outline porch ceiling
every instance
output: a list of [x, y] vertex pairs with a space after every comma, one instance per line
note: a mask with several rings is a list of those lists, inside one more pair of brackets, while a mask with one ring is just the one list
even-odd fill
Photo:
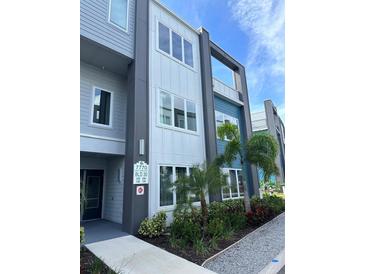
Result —
[[123, 55], [94, 42], [88, 39], [81, 36], [80, 39], [80, 59], [85, 62], [100, 68], [122, 75], [127, 75], [128, 64], [132, 61], [130, 58]]

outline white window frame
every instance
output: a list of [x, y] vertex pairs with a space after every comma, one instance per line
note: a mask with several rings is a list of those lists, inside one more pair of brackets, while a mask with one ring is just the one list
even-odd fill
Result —
[[[240, 199], [244, 197], [244, 194], [241, 194], [239, 188], [238, 171], [244, 172], [241, 170], [243, 169], [231, 168], [222, 168], [222, 171], [223, 173], [228, 175], [227, 178], [229, 185], [229, 189], [230, 197], [228, 198], [224, 198], [223, 187], [221, 189], [221, 194], [222, 200], [231, 200]], [[231, 186], [232, 184], [230, 174], [230, 170], [234, 170], [235, 171], [238, 196], [236, 197], [232, 197], [232, 191]], [[243, 176], [243, 174], [241, 175]], [[245, 178], [241, 178], [243, 179]]]
[[[191, 134], [195, 135], [199, 135], [198, 112], [198, 105], [193, 100], [187, 99], [183, 97], [170, 92], [163, 89], [158, 88], [158, 93], [157, 91], [158, 97], [156, 101], [157, 101], [157, 126], [173, 130]], [[160, 117], [161, 112], [160, 107], [160, 100], [161, 92], [167, 93], [171, 96], [171, 100], [172, 114], [172, 124], [170, 125], [165, 124], [161, 122]], [[175, 122], [174, 101], [175, 97], [179, 98], [184, 100], [184, 120], [185, 126], [184, 128], [176, 127]], [[187, 106], [186, 102], [189, 101], [195, 105], [196, 123], [196, 131], [192, 130], [189, 130], [187, 126]]]
[[[238, 128], [239, 133], [241, 133], [240, 130], [239, 119], [238, 119], [234, 117], [219, 111], [215, 110], [215, 123], [216, 129], [218, 129], [217, 124], [217, 118], [216, 120], [217, 114], [219, 114], [223, 116], [223, 123], [225, 123], [225, 120], [229, 120], [230, 121], [235, 120], [237, 124], [236, 124]], [[216, 136], [219, 140], [220, 139], [218, 135], [218, 130], [216, 130]], [[226, 137], [228, 136], [225, 136], [224, 140], [227, 141], [232, 141]]]
[[108, 23], [127, 33], [128, 35], [129, 33], [129, 18], [130, 2], [131, 1], [127, 0], [127, 9], [126, 28], [124, 28], [115, 23], [111, 21], [111, 4], [112, 0], [109, 0], [108, 13]]
[[[158, 199], [158, 210], [164, 210], [168, 211], [173, 210], [177, 207], [176, 200], [176, 189], [174, 186], [172, 190], [173, 194], [173, 204], [171, 205], [161, 206], [160, 203], [160, 185], [161, 187], [160, 180], [160, 167], [172, 167], [172, 179], [174, 183], [176, 180], [176, 168], [186, 168], [188, 177], [190, 175], [190, 171], [189, 169], [193, 167], [193, 165], [179, 164], [159, 164], [157, 165], [158, 173]], [[200, 201], [196, 201], [198, 202], [193, 202], [192, 205], [196, 206], [200, 206]]]
[[[90, 118], [90, 126], [95, 127], [97, 127], [107, 129], [111, 129], [113, 128], [112, 124], [113, 116], [113, 101], [114, 103], [113, 96], [113, 91], [108, 90], [97, 86], [93, 86], [92, 91], [91, 113]], [[109, 125], [102, 124], [98, 123], [95, 123], [93, 120], [94, 107], [95, 97], [95, 90], [98, 89], [102, 91], [108, 92], [111, 94], [110, 103], [109, 121]]]
[[[160, 53], [168, 57], [176, 62], [193, 71], [196, 72], [195, 63], [196, 63], [194, 58], [196, 54], [195, 51], [195, 45], [191, 40], [184, 37], [180, 32], [173, 29], [167, 24], [161, 20], [156, 19], [156, 36], [157, 34], [156, 41], [156, 50]], [[169, 29], [170, 54], [169, 52], [169, 54], [159, 48], [159, 23], [160, 23]], [[182, 54], [182, 61], [181, 61], [173, 56], [172, 51], [173, 46], [172, 41], [172, 31], [179, 35], [182, 39], [181, 38]], [[193, 62], [193, 67], [185, 63], [185, 55], [184, 44], [183, 40], [185, 40], [189, 42], [192, 46]]]

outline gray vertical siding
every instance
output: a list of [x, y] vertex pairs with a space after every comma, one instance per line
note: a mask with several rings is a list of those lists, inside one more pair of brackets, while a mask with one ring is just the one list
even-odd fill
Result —
[[106, 183], [105, 187], [104, 200], [104, 216], [103, 214], [104, 219], [112, 221], [118, 223], [122, 223], [123, 217], [123, 198], [124, 180], [124, 176], [122, 176], [121, 181], [118, 180], [119, 176], [118, 171], [121, 167], [122, 173], [124, 175], [124, 164], [123, 157], [121, 156], [119, 157], [113, 157], [108, 159], [107, 164]]
[[[240, 133], [241, 137], [241, 141], [242, 143], [245, 141], [243, 132], [244, 132], [244, 124], [242, 120], [241, 112], [240, 111], [240, 107], [236, 106], [231, 103], [216, 96], [214, 96], [215, 108], [215, 110], [223, 113], [235, 118], [239, 120]], [[227, 141], [222, 141], [224, 140], [217, 139], [217, 150], [218, 154], [223, 154], [224, 152]], [[240, 162], [239, 158], [237, 157], [235, 161], [233, 161], [231, 166], [229, 167], [236, 168], [242, 168]]]
[[[120, 75], [103, 70], [83, 62], [81, 62], [80, 65], [80, 133], [100, 136], [112, 138], [125, 139], [126, 133], [126, 123], [127, 93], [127, 80], [122, 78]], [[91, 112], [93, 93], [93, 85], [113, 92], [113, 103], [112, 128], [110, 129], [100, 128], [91, 125]]]
[[135, 0], [129, 0], [128, 23], [128, 33], [111, 24], [108, 22], [109, 10], [109, 0], [80, 0], [80, 34], [88, 38], [125, 55], [131, 58], [134, 58], [134, 40], [135, 18]]

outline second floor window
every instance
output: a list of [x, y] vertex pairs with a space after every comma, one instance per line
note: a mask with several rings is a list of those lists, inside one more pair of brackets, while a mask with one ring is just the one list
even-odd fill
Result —
[[109, 11], [109, 21], [119, 27], [126, 31], [127, 31], [127, 26], [128, 18], [127, 20], [128, 14], [128, 0], [110, 0]]
[[191, 101], [182, 98], [168, 93], [160, 90], [159, 97], [159, 117], [160, 124], [171, 126], [182, 129], [190, 131], [197, 131], [197, 123], [196, 104]]
[[110, 119], [111, 97], [111, 93], [97, 88], [95, 88], [94, 91], [93, 113], [93, 123], [98, 124], [110, 126]]
[[[239, 131], [239, 121], [238, 119], [223, 113], [218, 111], [215, 111], [216, 124], [216, 128], [217, 136], [218, 138], [218, 127], [224, 124], [228, 124], [227, 123], [236, 125]], [[226, 137], [225, 138], [226, 141], [230, 141], [230, 139]]]

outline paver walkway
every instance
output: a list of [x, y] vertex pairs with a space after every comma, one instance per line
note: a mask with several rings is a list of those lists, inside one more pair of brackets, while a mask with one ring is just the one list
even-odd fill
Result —
[[205, 267], [220, 274], [257, 274], [267, 266], [285, 247], [285, 213], [283, 213], [253, 232], [249, 234], [236, 244], [220, 254], [203, 265]]
[[118, 273], [139, 274], [215, 274], [213, 272], [166, 251], [130, 235], [92, 243], [85, 245], [88, 249], [107, 264], [111, 268]]

